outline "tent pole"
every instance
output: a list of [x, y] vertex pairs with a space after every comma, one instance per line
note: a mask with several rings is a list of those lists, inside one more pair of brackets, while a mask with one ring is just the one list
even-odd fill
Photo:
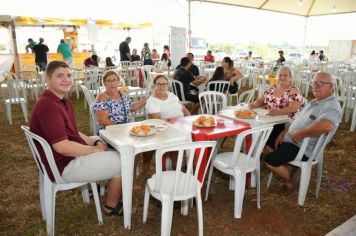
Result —
[[307, 30], [308, 16], [306, 16], [305, 19], [304, 30], [303, 41], [302, 54], [305, 53], [306, 47], [306, 40]]
[[191, 52], [191, 44], [192, 46], [191, 37], [191, 0], [188, 0], [188, 52]]
[[17, 46], [16, 32], [15, 29], [15, 22], [14, 24], [15, 19], [12, 19], [10, 24], [8, 26], [8, 30], [10, 35], [11, 33], [11, 43], [12, 41], [11, 48], [11, 52], [13, 53], [14, 57], [14, 65], [15, 73], [18, 74], [20, 70], [19, 62], [19, 58]]

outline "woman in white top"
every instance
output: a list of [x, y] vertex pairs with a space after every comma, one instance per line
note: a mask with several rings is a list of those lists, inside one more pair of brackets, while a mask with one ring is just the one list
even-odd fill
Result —
[[148, 114], [149, 118], [156, 119], [165, 119], [174, 118], [191, 115], [184, 105], [182, 105], [177, 96], [170, 92], [168, 92], [168, 80], [164, 75], [159, 75], [153, 79], [154, 86], [154, 90], [151, 96], [147, 99], [145, 107]]
[[[154, 89], [152, 94], [146, 101], [145, 108], [149, 118], [154, 119], [165, 119], [176, 118], [190, 115], [190, 113], [184, 105], [180, 101], [178, 97], [172, 93], [168, 91], [168, 79], [163, 75], [157, 75], [153, 81], [154, 85]], [[148, 173], [150, 170], [149, 165], [152, 158], [154, 151], [148, 152], [143, 153], [143, 164], [142, 169], [144, 173]], [[172, 160], [173, 167], [175, 166], [175, 162], [176, 161]], [[171, 154], [171, 158], [174, 159], [172, 156], [175, 156]]]

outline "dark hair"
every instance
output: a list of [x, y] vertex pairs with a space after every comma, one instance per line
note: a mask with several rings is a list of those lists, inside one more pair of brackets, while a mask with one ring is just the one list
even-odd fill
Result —
[[309, 55], [315, 55], [315, 50], [312, 50], [311, 54]]
[[224, 80], [224, 71], [223, 67], [220, 66], [216, 68], [212, 77], [211, 80]]
[[323, 50], [318, 51], [322, 54], [324, 53]]
[[283, 54], [284, 53], [283, 50], [279, 50], [281, 51], [278, 51], [278, 53], [282, 53]]
[[187, 57], [183, 57], [182, 59], [181, 57], [180, 64], [182, 67], [183, 67], [189, 64], [190, 63], [190, 59]]
[[211, 54], [212, 52], [213, 51], [209, 50], [206, 52]]
[[168, 78], [166, 76], [162, 75], [157, 75], [153, 80], [154, 85], [159, 78], [164, 78], [167, 82], [168, 84]]
[[166, 53], [163, 53], [161, 57], [161, 61], [165, 60], [166, 62], [168, 59], [168, 57]]
[[229, 64], [229, 68], [231, 68], [235, 65], [234, 64], [231, 58], [229, 57], [224, 57], [223, 60], [224, 61]]
[[62, 61], [53, 61], [49, 63], [46, 68], [46, 76], [51, 77], [56, 69], [61, 67], [64, 68], [70, 68], [68, 64], [66, 62]]
[[164, 45], [164, 47], [163, 48], [167, 50], [169, 50], [169, 46], [168, 45]]
[[33, 40], [34, 39], [30, 38], [29, 37], [28, 42], [33, 42]]
[[194, 54], [190, 52], [186, 54], [189, 55], [193, 57], [194, 59]]
[[60, 43], [65, 43], [64, 39], [62, 39], [61, 38]]
[[98, 61], [98, 56], [96, 55], [92, 55], [91, 58], [92, 60], [97, 61]]
[[250, 51], [247, 53], [252, 55], [252, 51]]
[[105, 61], [106, 63], [106, 67], [110, 67], [115, 66], [115, 63], [114, 65], [110, 57], [106, 57]]

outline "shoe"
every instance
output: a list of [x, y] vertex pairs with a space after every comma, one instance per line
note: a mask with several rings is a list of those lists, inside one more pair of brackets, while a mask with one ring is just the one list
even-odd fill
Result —
[[116, 206], [115, 208], [105, 205], [104, 207], [108, 210], [111, 210], [108, 212], [104, 211], [105, 214], [111, 216], [122, 216], [123, 214], [123, 203], [121, 202], [119, 202]]

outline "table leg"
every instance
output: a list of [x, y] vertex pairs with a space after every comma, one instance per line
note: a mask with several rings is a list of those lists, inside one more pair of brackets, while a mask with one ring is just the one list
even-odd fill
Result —
[[128, 146], [120, 147], [121, 161], [122, 184], [122, 191], [123, 205], [124, 227], [127, 229], [131, 229], [131, 219], [132, 199], [133, 183], [134, 163], [135, 155], [134, 151], [134, 147], [132, 146], [126, 145]]

